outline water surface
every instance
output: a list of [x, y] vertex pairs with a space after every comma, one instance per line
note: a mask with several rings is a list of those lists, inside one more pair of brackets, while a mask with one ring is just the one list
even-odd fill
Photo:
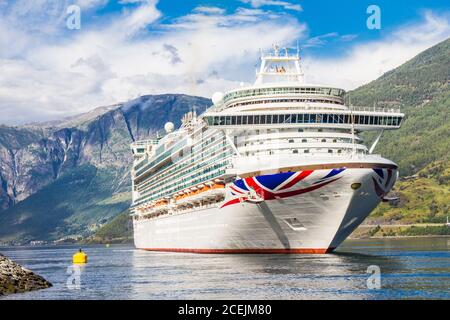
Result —
[[[81, 270], [81, 288], [67, 287], [67, 280], [70, 275], [71, 258], [77, 247], [70, 246], [44, 247], [12, 247], [0, 248], [0, 252], [43, 276], [53, 284], [53, 288], [21, 294], [9, 295], [0, 299], [450, 299], [450, 238], [436, 238], [387, 239], [377, 240], [347, 240], [334, 254], [320, 255], [220, 255], [148, 252], [137, 250], [130, 246], [89, 246], [84, 248], [89, 257], [89, 263]], [[369, 289], [367, 285], [369, 266], [379, 266], [381, 273], [381, 289]]]

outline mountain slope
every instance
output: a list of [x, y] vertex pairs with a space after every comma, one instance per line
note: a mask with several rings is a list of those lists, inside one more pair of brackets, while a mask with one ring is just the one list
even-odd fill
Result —
[[[401, 66], [388, 72], [378, 79], [357, 89], [350, 93], [352, 102], [361, 105], [400, 106], [405, 115], [404, 122], [399, 130], [391, 131], [385, 133], [375, 149], [375, 153], [380, 153], [387, 158], [391, 159], [399, 165], [401, 178], [397, 183], [392, 192], [400, 198], [399, 204], [393, 207], [386, 204], [382, 204], [376, 208], [369, 218], [368, 222], [375, 223], [443, 223], [449, 212], [450, 190], [448, 177], [450, 170], [450, 54], [450, 39], [448, 39], [421, 53]], [[366, 134], [367, 141], [373, 138], [374, 134]]]
[[102, 224], [124, 210], [129, 204], [129, 170], [132, 160], [129, 146], [132, 141], [147, 138], [162, 128], [166, 121], [172, 121], [178, 126], [183, 114], [195, 107], [199, 113], [211, 104], [209, 99], [184, 95], [164, 95], [144, 96], [132, 101], [114, 106], [100, 108], [79, 116], [43, 124], [34, 124], [22, 127], [12, 127], [0, 126], [0, 241], [20, 241], [56, 239], [68, 235], [86, 235], [91, 233]]
[[[349, 93], [351, 97], [352, 104], [368, 106], [376, 105], [381, 106], [400, 106], [406, 117], [400, 130], [386, 132], [375, 149], [375, 153], [380, 153], [399, 164], [401, 175], [411, 175], [423, 168], [432, 161], [448, 159], [450, 146], [450, 39], [448, 39], [421, 53], [401, 66], [388, 72], [376, 80]], [[369, 141], [373, 136], [369, 134], [365, 136]]]

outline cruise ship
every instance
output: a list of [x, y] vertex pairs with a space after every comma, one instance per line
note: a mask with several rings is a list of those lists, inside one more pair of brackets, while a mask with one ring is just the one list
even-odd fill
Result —
[[[180, 127], [176, 131], [172, 122], [166, 123], [164, 134], [148, 140], [134, 142], [131, 146], [134, 158], [132, 170], [132, 212], [135, 246], [143, 250], [206, 253], [329, 253], [341, 244], [380, 202], [389, 200], [386, 196], [393, 186], [398, 176], [398, 168], [395, 163], [373, 152], [384, 130], [399, 129], [404, 115], [398, 107], [354, 106], [348, 103], [343, 89], [328, 86], [305, 83], [298, 50], [275, 46], [269, 51], [261, 51], [261, 62], [253, 85], [240, 87], [224, 93], [218, 92], [212, 96], [213, 105], [199, 116], [194, 110], [183, 116]], [[376, 131], [371, 147], [367, 147], [359, 134], [364, 131]]]

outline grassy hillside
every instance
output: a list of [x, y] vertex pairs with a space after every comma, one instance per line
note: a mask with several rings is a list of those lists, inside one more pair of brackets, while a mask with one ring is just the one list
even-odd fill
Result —
[[450, 161], [438, 161], [430, 164], [413, 176], [400, 179], [394, 187], [392, 193], [398, 196], [400, 200], [398, 204], [393, 207], [386, 203], [382, 203], [371, 215], [368, 221], [374, 223], [444, 223], [450, 211]]
[[[406, 117], [400, 130], [386, 132], [378, 144], [375, 153], [380, 153], [398, 163], [400, 167], [400, 174], [404, 176], [412, 175], [433, 161], [449, 159], [450, 141], [450, 39], [449, 39], [425, 51], [399, 67], [385, 74], [376, 80], [351, 92], [350, 93], [352, 104], [368, 106], [376, 105], [385, 107], [394, 106], [400, 106]], [[369, 141], [374, 135], [368, 134], [364, 136]]]
[[131, 217], [128, 210], [125, 210], [117, 216], [111, 221], [100, 228], [95, 234], [95, 235], [86, 240], [88, 242], [104, 243], [119, 242], [132, 242], [133, 233], [132, 222]]

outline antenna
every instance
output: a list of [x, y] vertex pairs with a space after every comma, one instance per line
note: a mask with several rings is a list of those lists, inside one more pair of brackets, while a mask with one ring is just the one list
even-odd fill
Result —
[[352, 139], [353, 155], [355, 155], [356, 151], [355, 141], [355, 137], [354, 122], [353, 108], [350, 108], [351, 114], [351, 129]]

